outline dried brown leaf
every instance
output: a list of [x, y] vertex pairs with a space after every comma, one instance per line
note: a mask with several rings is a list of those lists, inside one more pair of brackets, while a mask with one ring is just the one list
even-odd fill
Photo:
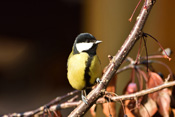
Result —
[[[149, 78], [147, 84], [147, 88], [152, 88], [157, 86], [163, 84], [163, 80], [162, 79], [157, 73], [149, 71], [151, 72], [147, 73], [149, 74]], [[156, 93], [149, 94], [150, 97], [155, 101], [156, 101], [158, 96], [158, 92], [154, 92]]]
[[175, 86], [173, 86], [171, 90], [172, 90], [171, 95], [170, 93], [171, 97], [171, 108], [175, 108]]
[[[103, 113], [107, 116], [112, 115], [112, 117], [115, 117], [116, 115], [116, 107], [115, 102], [110, 102], [108, 103], [104, 103], [103, 106]], [[111, 92], [115, 93], [116, 86], [116, 82], [117, 76], [116, 74], [109, 83], [108, 87], [106, 89], [107, 92]]]
[[117, 116], [116, 115], [116, 107], [114, 102], [110, 102], [108, 103], [104, 103], [103, 106], [103, 112], [105, 115], [105, 116], [109, 117], [111, 114], [112, 116], [113, 117]]
[[152, 116], [156, 113], [158, 109], [156, 104], [155, 101], [153, 101], [149, 96], [146, 103], [145, 103], [141, 106], [140, 106], [139, 110], [140, 116], [144, 117], [148, 117]]
[[[159, 113], [163, 116], [169, 116], [170, 104], [170, 100], [169, 89], [167, 88], [164, 89], [157, 92], [155, 92], [151, 94], [149, 94], [149, 98], [150, 96], [157, 104], [159, 108], [158, 109]], [[153, 72], [149, 72], [149, 77], [150, 75], [148, 82], [147, 81], [147, 86], [148, 88], [152, 88], [156, 86], [160, 85], [164, 83], [162, 79], [158, 74]]]
[[[134, 117], [135, 111], [133, 109], [135, 108], [136, 104], [135, 100], [125, 100], [124, 103], [125, 107], [123, 108], [126, 110], [123, 110], [122, 106], [120, 110], [120, 115], [126, 114], [128, 117]], [[130, 94], [134, 93], [138, 91], [136, 83], [131, 83], [133, 82], [129, 81], [126, 86], [124, 90], [125, 94]], [[131, 111], [132, 110], [134, 111]]]
[[96, 117], [96, 104], [94, 104], [90, 109], [90, 113], [92, 117]]
[[175, 109], [171, 109], [171, 116], [170, 114], [171, 117], [175, 116]]
[[157, 97], [157, 101], [156, 101], [159, 107], [159, 112], [162, 116], [166, 117], [164, 116], [169, 116], [170, 104], [170, 96], [168, 92], [168, 91], [167, 87], [166, 89], [164, 89], [160, 91], [159, 92], [159, 96]]
[[135, 117], [133, 113], [131, 112], [129, 108], [126, 107], [125, 110], [127, 117]]
[[[124, 115], [124, 114], [128, 116], [126, 117], [135, 117], [135, 116], [132, 112], [134, 111], [130, 111], [136, 106], [134, 105], [132, 106], [131, 100], [125, 100], [124, 103], [125, 106], [123, 111], [123, 107], [121, 107], [119, 113], [119, 117], [123, 117]], [[133, 99], [132, 101], [134, 101]], [[130, 106], [130, 104], [131, 104], [131, 105]], [[131, 110], [131, 108], [132, 108], [132, 109]]]
[[163, 81], [159, 74], [158, 74], [154, 72], [149, 71], [148, 75], [149, 75], [148, 83], [146, 84], [148, 84], [148, 88], [150, 88], [163, 84]]

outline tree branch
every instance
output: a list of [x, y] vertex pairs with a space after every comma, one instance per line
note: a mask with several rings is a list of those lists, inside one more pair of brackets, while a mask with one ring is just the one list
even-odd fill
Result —
[[162, 90], [162, 89], [170, 87], [175, 85], [175, 81], [170, 81], [172, 82], [165, 82], [164, 84], [148, 89], [144, 90], [131, 94], [127, 94], [119, 96], [112, 97], [111, 100], [116, 101], [125, 100], [129, 100], [133, 99], [137, 97], [143, 96], [148, 94], [153, 93], [157, 91]]
[[[116, 102], [116, 101], [127, 100], [135, 99], [135, 98], [139, 97], [152, 93], [156, 92], [165, 88], [172, 87], [170, 86], [175, 86], [175, 81], [170, 81], [172, 82], [165, 82], [164, 84], [148, 89], [137, 92], [132, 94], [128, 94], [128, 95], [126, 94], [118, 96], [110, 96], [110, 100]], [[79, 105], [82, 101], [78, 100], [80, 101], [73, 101], [69, 102], [69, 101], [59, 104], [55, 105], [52, 105], [48, 108], [50, 111], [54, 111], [63, 109], [75, 107]], [[26, 117], [35, 115], [36, 114], [36, 110], [38, 110], [37, 113], [38, 113], [44, 110], [45, 109], [40, 107], [40, 111], [39, 108], [33, 111], [31, 111], [20, 113], [14, 113], [7, 115], [3, 115], [3, 117], [11, 116], [15, 117], [19, 117], [26, 116]], [[96, 104], [106, 103], [107, 102], [106, 99], [102, 98], [99, 98], [96, 102]], [[109, 92], [104, 93], [107, 94], [111, 92]]]
[[[78, 107], [73, 110], [69, 116], [70, 117], [72, 117], [83, 116], [98, 98], [103, 95], [103, 93], [109, 82], [112, 78], [124, 60], [136, 42], [142, 35], [142, 30], [146, 21], [147, 18], [150, 12], [154, 2], [156, 1], [154, 0], [146, 0], [144, 4], [142, 8], [135, 24], [129, 35], [122, 46], [118, 52], [113, 58], [107, 67], [106, 71], [103, 75], [101, 79], [101, 83], [97, 85], [97, 87], [90, 92], [87, 96], [87, 102], [88, 104], [83, 103], [85, 102], [81, 102], [81, 103]], [[147, 5], [146, 7], [144, 6]]]

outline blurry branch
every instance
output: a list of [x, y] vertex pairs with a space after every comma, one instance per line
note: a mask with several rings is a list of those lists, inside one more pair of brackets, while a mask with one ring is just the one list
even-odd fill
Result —
[[69, 116], [70, 117], [72, 117], [83, 116], [95, 102], [100, 96], [104, 95], [104, 92], [108, 84], [112, 78], [113, 77], [120, 66], [125, 59], [128, 54], [136, 42], [142, 35], [142, 30], [149, 14], [153, 5], [155, 1], [156, 0], [146, 0], [142, 7], [142, 8], [136, 22], [134, 26], [124, 43], [121, 47], [121, 48], [118, 52], [113, 58], [110, 62], [108, 66], [107, 67], [106, 71], [103, 75], [101, 79], [101, 83], [98, 84], [96, 88], [91, 91], [87, 96], [87, 103], [89, 104], [86, 104], [83, 102], [80, 103], [77, 108], [74, 109]]
[[[34, 110], [26, 112], [20, 113], [14, 113], [6, 115], [3, 115], [3, 117], [8, 117], [6, 116], [18, 117], [16, 116], [20, 117], [23, 116], [27, 117], [35, 115], [38, 113], [43, 111], [43, 113], [45, 109], [50, 109], [54, 110], [52, 109], [58, 110], [66, 107], [65, 106], [69, 107], [69, 105], [71, 105], [72, 108], [72, 104], [69, 104], [71, 101], [68, 101], [64, 103], [60, 104], [59, 104], [58, 103], [64, 99], [68, 98], [69, 97], [78, 93], [79, 92], [81, 91], [76, 90], [71, 92], [70, 92], [65, 95], [57, 97], [48, 103]], [[75, 99], [75, 97], [71, 98], [72, 100], [73, 102]], [[76, 105], [80, 103], [77, 102], [73, 105], [78, 106]], [[58, 104], [58, 105], [53, 105], [56, 104]]]
[[45, 110], [48, 109], [48, 110], [53, 112], [59, 110], [69, 108], [75, 107], [79, 105], [81, 101], [75, 101], [73, 102], [66, 102], [59, 104], [55, 105], [57, 104], [51, 106], [48, 108], [46, 108], [43, 106], [35, 110], [31, 111], [24, 112], [20, 113], [14, 113], [6, 115], [1, 116], [4, 117], [28, 117], [35, 116], [45, 113]]
[[58, 103], [64, 99], [68, 98], [69, 97], [78, 93], [79, 92], [81, 91], [76, 90], [71, 92], [70, 92], [65, 95], [57, 97], [48, 103], [49, 104], [43, 105], [47, 108], [54, 104]]

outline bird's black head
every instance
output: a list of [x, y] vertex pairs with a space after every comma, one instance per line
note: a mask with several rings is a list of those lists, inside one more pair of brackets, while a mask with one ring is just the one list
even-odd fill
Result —
[[90, 55], [95, 55], [96, 53], [96, 49], [98, 44], [102, 42], [103, 41], [96, 40], [96, 38], [92, 35], [88, 33], [82, 33], [78, 35], [75, 40], [73, 48], [73, 54], [78, 54], [82, 52], [86, 52]]

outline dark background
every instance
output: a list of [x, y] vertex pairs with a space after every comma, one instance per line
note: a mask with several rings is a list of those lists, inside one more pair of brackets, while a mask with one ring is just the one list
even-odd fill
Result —
[[79, 0], [58, 0], [55, 2], [0, 2], [0, 115], [15, 112], [22, 112], [31, 110], [36, 108], [48, 102], [53, 99], [57, 96], [65, 94], [69, 91], [73, 90], [68, 83], [66, 76], [67, 57], [71, 51], [72, 45], [75, 38], [80, 32], [81, 16], [80, 18], [81, 4]]

